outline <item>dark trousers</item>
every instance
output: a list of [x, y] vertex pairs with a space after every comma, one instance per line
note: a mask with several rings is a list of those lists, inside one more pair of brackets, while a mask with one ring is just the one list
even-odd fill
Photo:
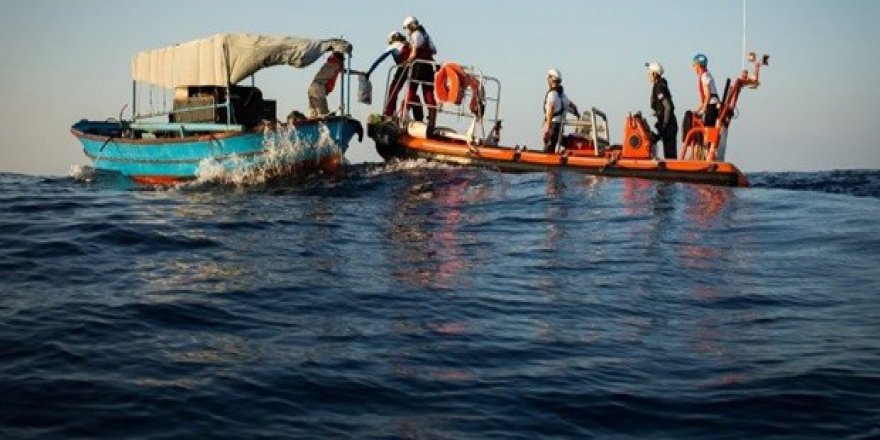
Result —
[[[412, 110], [414, 119], [418, 121], [424, 121], [424, 112], [421, 101], [418, 95], [418, 90], [419, 84], [413, 83], [411, 81], [406, 100]], [[436, 102], [434, 96], [434, 90], [433, 85], [421, 84], [422, 94], [424, 96], [425, 104], [428, 108], [428, 125], [431, 126], [435, 122], [436, 116]]]
[[706, 127], [713, 127], [715, 124], [719, 115], [719, 108], [718, 104], [708, 104], [704, 114], [703, 122]]
[[665, 128], [659, 131], [661, 142], [662, 140], [664, 151], [664, 159], [677, 159], [677, 138], [678, 130], [677, 121], [673, 118]]
[[555, 153], [557, 145], [560, 139], [562, 124], [559, 122], [551, 122], [550, 126], [549, 135], [545, 140], [544, 151], [546, 153]]
[[384, 115], [386, 116], [390, 116], [394, 115], [397, 104], [398, 95], [403, 86], [404, 80], [404, 74], [406, 69], [402, 67], [398, 67], [395, 72], [390, 85]]
[[[431, 65], [423, 64], [414, 64], [411, 79], [421, 82], [422, 94], [424, 96], [425, 104], [428, 108], [428, 128], [431, 130], [436, 122], [436, 115], [437, 111], [433, 85], [434, 75], [434, 70]], [[421, 102], [417, 93], [420, 84], [411, 80], [406, 99], [407, 104], [412, 108], [414, 120], [420, 121], [424, 121], [424, 114]]]

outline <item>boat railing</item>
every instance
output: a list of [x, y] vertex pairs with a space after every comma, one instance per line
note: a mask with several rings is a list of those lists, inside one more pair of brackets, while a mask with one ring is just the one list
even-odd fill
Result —
[[[147, 85], [146, 90], [151, 111], [141, 113], [138, 108], [139, 101], [138, 94], [144, 87], [136, 81], [132, 82], [131, 122], [146, 122], [156, 118], [169, 117], [169, 123], [174, 123], [172, 116], [211, 110], [225, 112], [225, 123], [233, 131], [242, 124], [233, 104], [234, 93], [233, 89], [236, 85], [228, 84], [220, 89], [224, 89], [222, 101], [204, 105], [197, 105], [179, 108], [168, 108], [168, 98], [176, 91], [152, 85]], [[351, 57], [347, 57], [347, 68], [340, 74], [339, 101], [338, 111], [341, 116], [350, 116], [353, 75], [361, 75], [365, 73], [351, 69]], [[213, 131], [222, 124], [220, 120], [209, 122], [184, 122], [189, 126], [196, 124], [206, 124], [206, 131]], [[154, 98], [157, 93], [161, 93], [161, 99], [162, 110], [153, 112]], [[256, 88], [255, 75], [251, 75], [250, 88]], [[185, 88], [189, 86], [182, 85], [174, 88]], [[172, 105], [174, 100], [172, 96]]]
[[[584, 136], [590, 139], [594, 148], [594, 152], [597, 157], [600, 153], [600, 149], [604, 148], [610, 145], [610, 136], [606, 113], [593, 106], [590, 110], [583, 112], [581, 116], [575, 120], [566, 120], [563, 125], [573, 128], [576, 134]], [[562, 129], [559, 134], [562, 135]]]
[[175, 92], [174, 91], [154, 86], [148, 86], [148, 99], [152, 109], [154, 96], [157, 88], [159, 88], [162, 95], [162, 110], [143, 113], [139, 112], [138, 107], [138, 81], [132, 81], [132, 113], [131, 118], [132, 122], [137, 122], [162, 117], [169, 117], [173, 115], [189, 113], [208, 110], [225, 110], [227, 125], [233, 125], [236, 120], [234, 109], [232, 102], [231, 84], [225, 87], [225, 98], [223, 102], [218, 102], [208, 105], [168, 109], [167, 96]]
[[[486, 123], [494, 127], [500, 120], [501, 83], [498, 78], [484, 74], [479, 68], [471, 65], [460, 65], [466, 75], [477, 80], [478, 88], [466, 87], [460, 104], [438, 101], [435, 96], [435, 104], [420, 103], [428, 110], [435, 110], [438, 116], [445, 115], [470, 120], [471, 125], [468, 131], [473, 141], [480, 141], [472, 135], [476, 130], [480, 130], [482, 139], [486, 139]], [[403, 94], [400, 104], [394, 106], [395, 110], [393, 115], [404, 126], [410, 121], [409, 112], [408, 92], [411, 87], [422, 87], [427, 86], [432, 89], [435, 87], [435, 80], [429, 81], [419, 80], [412, 77], [413, 67], [420, 64], [430, 66], [435, 75], [443, 64], [434, 61], [422, 60], [416, 60], [405, 66], [393, 66], [388, 71], [386, 81], [386, 91], [383, 102], [383, 108], [387, 108], [390, 92], [394, 86], [393, 82], [396, 69], [406, 69], [401, 78], [403, 82], [398, 92]]]
[[134, 122], [146, 119], [182, 114], [201, 111], [210, 110], [226, 109], [228, 116], [227, 121], [228, 125], [232, 125], [232, 121], [235, 120], [233, 107], [227, 103], [221, 103], [219, 104], [190, 107], [150, 113], [138, 114], [133, 117]]

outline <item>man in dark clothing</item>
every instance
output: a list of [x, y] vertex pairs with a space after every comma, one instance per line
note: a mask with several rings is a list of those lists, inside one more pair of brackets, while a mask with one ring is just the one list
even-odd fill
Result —
[[646, 63], [648, 71], [649, 80], [652, 84], [651, 100], [650, 104], [657, 120], [655, 125], [656, 131], [656, 140], [662, 140], [664, 149], [664, 155], [665, 159], [675, 159], [677, 156], [677, 136], [678, 130], [677, 121], [674, 112], [674, 106], [667, 82], [662, 76], [664, 71], [662, 65], [656, 62]]

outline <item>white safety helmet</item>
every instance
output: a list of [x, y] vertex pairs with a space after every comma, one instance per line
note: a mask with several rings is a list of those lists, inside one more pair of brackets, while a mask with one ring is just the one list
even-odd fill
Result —
[[409, 16], [405, 18], [403, 22], [403, 26], [404, 28], [408, 28], [411, 24], [418, 24], [418, 20], [414, 17], [413, 16]]
[[664, 72], [663, 66], [659, 63], [657, 62], [648, 62], [650, 63], [645, 63], [646, 68], [647, 66], [648, 71], [656, 74], [662, 76]]
[[562, 81], [562, 77], [561, 72], [557, 69], [550, 69], [547, 71], [547, 75], [556, 79], [556, 80], [560, 82]]

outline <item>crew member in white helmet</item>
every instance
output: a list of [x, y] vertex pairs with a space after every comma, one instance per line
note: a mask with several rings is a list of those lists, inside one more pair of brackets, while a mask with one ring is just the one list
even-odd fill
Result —
[[427, 123], [429, 132], [433, 130], [436, 122], [437, 106], [434, 96], [434, 68], [432, 64], [437, 51], [432, 39], [422, 24], [414, 17], [407, 17], [403, 22], [403, 27], [409, 34], [410, 53], [407, 62], [410, 63], [411, 72], [409, 89], [405, 100], [412, 108], [414, 118], [419, 121], [423, 121], [423, 110], [417, 94], [417, 90], [420, 84], [425, 103], [428, 108], [428, 118]]
[[664, 149], [664, 155], [665, 159], [675, 159], [677, 156], [677, 140], [678, 126], [674, 111], [675, 110], [668, 84], [666, 80], [663, 76], [664, 72], [663, 66], [657, 62], [652, 62], [644, 64], [647, 68], [649, 81], [652, 85], [651, 99], [650, 104], [657, 121], [655, 125], [656, 132], [653, 141], [662, 140]]
[[543, 127], [544, 149], [544, 153], [555, 153], [558, 144], [562, 136], [562, 127], [565, 120], [566, 113], [570, 112], [579, 117], [579, 112], [576, 105], [568, 99], [564, 92], [561, 84], [562, 80], [562, 76], [558, 69], [550, 69], [547, 73], [547, 80], [549, 89], [545, 96], [544, 107], [544, 122]]

